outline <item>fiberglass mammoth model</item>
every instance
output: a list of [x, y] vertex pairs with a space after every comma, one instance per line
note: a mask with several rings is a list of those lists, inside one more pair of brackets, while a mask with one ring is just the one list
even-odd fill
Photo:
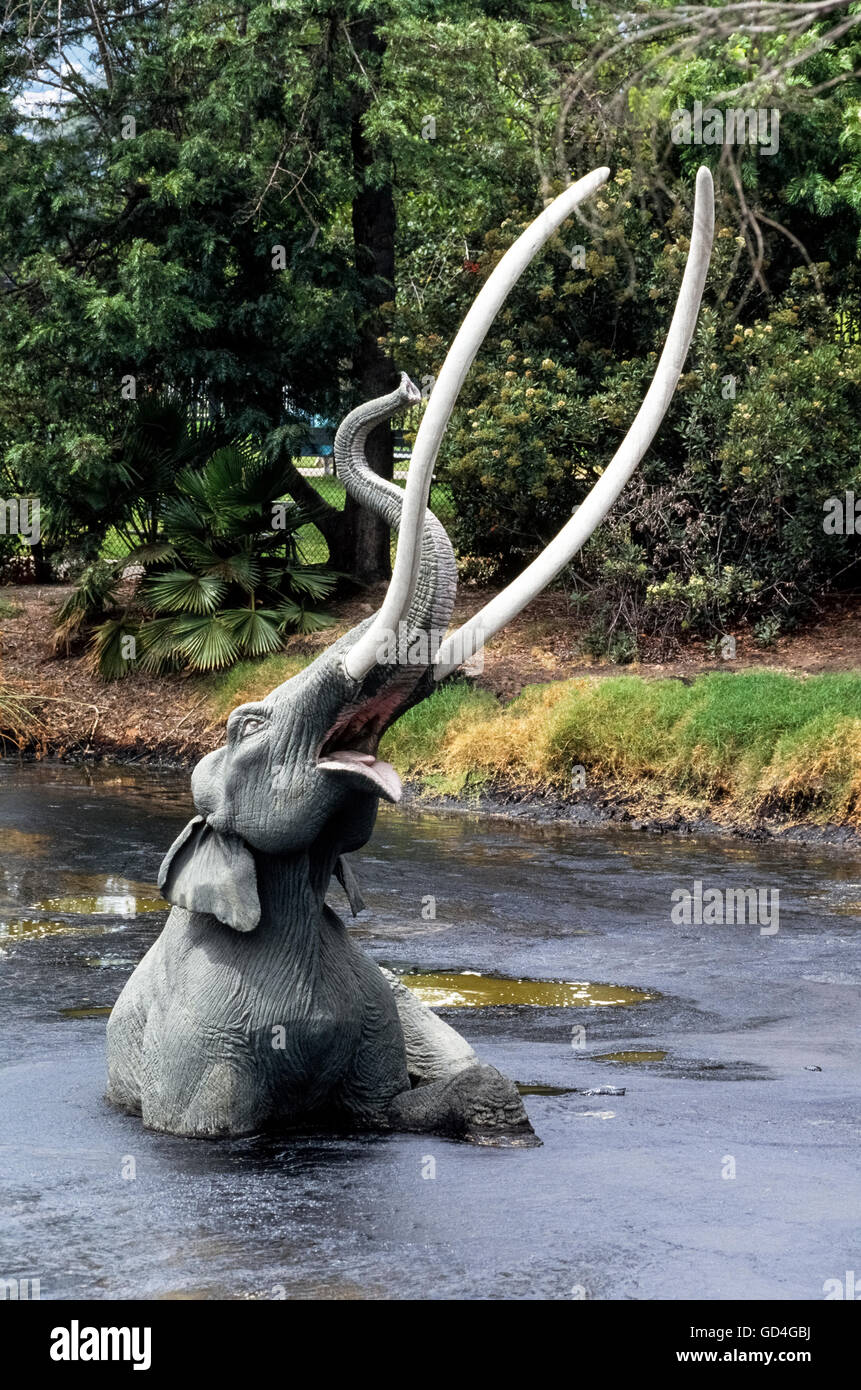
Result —
[[275, 1127], [342, 1124], [366, 1129], [432, 1131], [485, 1143], [536, 1143], [515, 1084], [481, 1061], [464, 1039], [359, 949], [325, 899], [334, 872], [357, 911], [360, 900], [344, 855], [369, 841], [380, 797], [397, 802], [401, 788], [394, 769], [376, 756], [381, 733], [515, 615], [559, 573], [606, 514], [652, 440], [675, 388], [692, 336], [710, 254], [713, 225], [713, 190], [708, 170], [699, 170], [690, 253], [667, 341], [641, 409], [613, 461], [558, 536], [521, 576], [439, 646], [454, 607], [456, 572], [452, 546], [427, 504], [434, 461], [459, 388], [496, 312], [527, 264], [577, 205], [603, 185], [610, 171], [600, 168], [569, 188], [545, 209], [504, 256], [478, 295], [446, 359], [420, 426], [404, 491], [370, 471], [363, 450], [369, 431], [420, 397], [405, 375], [393, 393], [353, 410], [338, 430], [335, 448], [339, 474], [348, 492], [400, 531], [392, 581], [381, 609], [259, 703], [240, 706], [228, 718], [226, 745], [202, 759], [191, 777], [196, 815], [166, 854], [158, 881], [172, 908], [163, 931], [127, 982], [108, 1022], [108, 1098], [155, 1129], [195, 1137], [235, 1136]]

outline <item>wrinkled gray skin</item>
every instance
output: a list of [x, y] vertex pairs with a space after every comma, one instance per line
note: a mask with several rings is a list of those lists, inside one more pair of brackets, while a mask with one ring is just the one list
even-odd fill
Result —
[[[155, 1130], [200, 1137], [236, 1136], [267, 1129], [325, 1125], [438, 1132], [480, 1143], [537, 1143], [514, 1085], [480, 1060], [461, 1037], [359, 949], [325, 899], [333, 873], [341, 879], [356, 912], [361, 901], [343, 855], [364, 845], [372, 833], [380, 795], [396, 801], [400, 790], [394, 770], [375, 757], [380, 735], [399, 715], [433, 689], [426, 667], [405, 663], [404, 649], [357, 684], [344, 672], [343, 655], [365, 628], [365, 623], [335, 643], [310, 666], [259, 702], [238, 707], [228, 719], [226, 745], [199, 762], [191, 778], [196, 815], [169, 850], [159, 876], [160, 888], [173, 906], [161, 935], [128, 980], [108, 1022], [108, 1098]], [[364, 442], [373, 427], [419, 397], [415, 387], [403, 376], [398, 390], [351, 413], [335, 439], [339, 475], [353, 494], [396, 527], [404, 494], [368, 470]], [[419, 579], [407, 621], [407, 646], [413, 635], [448, 626], [455, 593], [454, 556], [444, 530], [428, 511], [424, 528]]]

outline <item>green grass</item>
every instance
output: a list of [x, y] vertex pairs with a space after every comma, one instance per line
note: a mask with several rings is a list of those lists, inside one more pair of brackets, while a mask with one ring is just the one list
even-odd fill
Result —
[[587, 787], [611, 786], [642, 795], [682, 798], [702, 809], [728, 809], [745, 816], [777, 811], [821, 821], [861, 824], [861, 674], [832, 674], [803, 678], [769, 672], [703, 675], [689, 684], [667, 679], [648, 681], [636, 676], [570, 681], [532, 687], [505, 708], [487, 693], [463, 685], [445, 687], [410, 713], [385, 737], [386, 753], [402, 775], [418, 777], [428, 790], [457, 792], [469, 786], [502, 783], [567, 791], [574, 765], [584, 766]]
[[289, 679], [310, 664], [311, 657], [276, 653], [261, 660], [248, 660], [240, 661], [227, 670], [202, 679], [201, 687], [206, 693], [208, 706], [214, 722], [225, 719], [237, 705], [260, 700], [275, 687]]
[[428, 788], [455, 793], [460, 790], [467, 779], [467, 768], [462, 776], [444, 777], [440, 757], [445, 741], [452, 729], [463, 727], [468, 721], [494, 717], [499, 708], [498, 700], [489, 692], [478, 690], [464, 683], [453, 683], [444, 686], [427, 700], [407, 711], [384, 736], [380, 745], [380, 755], [393, 763], [402, 776], [421, 776]]
[[[380, 754], [430, 794], [465, 795], [496, 785], [550, 790], [565, 796], [572, 786], [572, 768], [583, 765], [587, 788], [632, 793], [643, 804], [676, 804], [690, 813], [698, 811], [744, 819], [766, 814], [801, 816], [813, 822], [861, 825], [861, 674], [828, 674], [808, 678], [761, 671], [702, 675], [689, 683], [671, 679], [645, 680], [637, 676], [579, 679], [530, 687], [505, 707], [493, 694], [460, 681], [448, 684], [404, 715], [382, 739]], [[238, 704], [258, 699], [305, 667], [312, 658], [278, 654], [261, 661], [247, 661], [201, 682], [214, 720], [222, 720]]]

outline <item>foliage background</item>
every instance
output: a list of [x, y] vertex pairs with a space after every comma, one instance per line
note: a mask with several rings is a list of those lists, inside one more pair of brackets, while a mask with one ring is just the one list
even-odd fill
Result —
[[[583, 170], [608, 162], [613, 176], [599, 199], [549, 246], [510, 297], [473, 369], [450, 427], [438, 474], [455, 495], [454, 535], [465, 576], [507, 579], [565, 522], [621, 442], [653, 372], [684, 267], [696, 165], [710, 164], [718, 192], [718, 231], [703, 313], [685, 375], [655, 445], [612, 517], [562, 579], [586, 615], [589, 646], [626, 660], [647, 643], [668, 652], [686, 630], [717, 635], [748, 619], [764, 643], [815, 606], [825, 588], [857, 581], [856, 538], [825, 535], [824, 501], [859, 485], [861, 114], [859, 5], [633, 7], [623, 27], [611, 3], [396, 0], [290, 0], [228, 7], [218, 0], [125, 6], [79, 1], [31, 22], [15, 12], [0, 32], [0, 173], [5, 191], [0, 204], [0, 457], [5, 491], [42, 497], [47, 551], [99, 549], [128, 477], [128, 409], [120, 384], [132, 372], [142, 393], [167, 393], [283, 464], [296, 501], [310, 501], [294, 470], [305, 414], [343, 415], [376, 372], [406, 368], [418, 382], [434, 378], [458, 324], [489, 271], [546, 199]], [[694, 104], [778, 110], [781, 141], [773, 158], [749, 146], [673, 144], [672, 112]], [[394, 278], [390, 283], [357, 255], [356, 200], [391, 196]], [[321, 519], [336, 566], [354, 572], [356, 555], [333, 517]], [[273, 267], [273, 246], [283, 246], [284, 269]]]

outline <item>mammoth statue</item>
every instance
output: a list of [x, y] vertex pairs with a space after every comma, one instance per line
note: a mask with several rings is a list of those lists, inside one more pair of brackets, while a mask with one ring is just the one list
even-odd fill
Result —
[[339, 427], [335, 448], [339, 474], [349, 492], [400, 532], [392, 579], [381, 609], [262, 701], [237, 707], [228, 718], [226, 744], [200, 761], [191, 776], [196, 815], [170, 847], [158, 881], [172, 907], [163, 931], [126, 983], [107, 1024], [108, 1099], [156, 1130], [199, 1137], [236, 1136], [273, 1128], [345, 1125], [362, 1129], [432, 1131], [481, 1143], [537, 1143], [515, 1085], [480, 1059], [458, 1034], [360, 949], [325, 899], [332, 874], [340, 879], [356, 912], [361, 901], [344, 856], [369, 841], [380, 797], [396, 803], [401, 791], [397, 773], [376, 755], [383, 732], [513, 617], [562, 570], [606, 514], [651, 442], [669, 403], [690, 345], [709, 259], [713, 225], [713, 191], [708, 170], [699, 170], [690, 253], [665, 347], [640, 411], [614, 458], [562, 531], [525, 571], [458, 631], [445, 637], [455, 598], [456, 572], [451, 542], [426, 505], [438, 446], [465, 375], [507, 292], [539, 249], [577, 206], [605, 183], [610, 171], [600, 168], [567, 189], [540, 214], [496, 266], [467, 315], [436, 382], [418, 433], [404, 490], [372, 473], [363, 454], [368, 432], [420, 397], [405, 375], [393, 393], [355, 409]]

